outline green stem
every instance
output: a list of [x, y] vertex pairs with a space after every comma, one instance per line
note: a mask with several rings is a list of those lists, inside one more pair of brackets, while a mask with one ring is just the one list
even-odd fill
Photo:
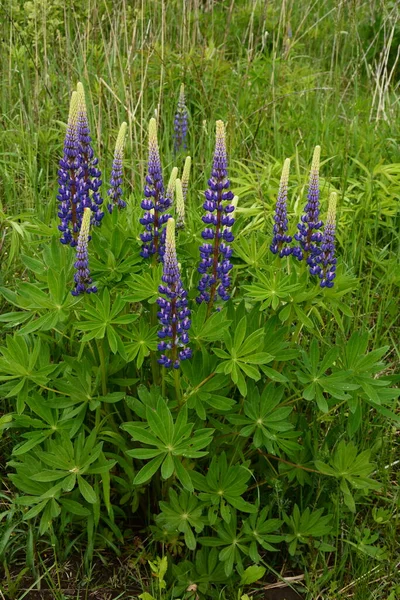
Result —
[[[156, 351], [151, 351], [150, 354], [153, 383], [158, 386], [160, 382], [160, 372], [159, 365], [157, 361]], [[151, 327], [157, 326], [157, 304], [155, 303], [150, 306], [150, 323]]]
[[182, 398], [180, 380], [180, 369], [174, 369], [174, 378], [176, 397], [177, 402], [179, 409], [182, 405]]
[[102, 384], [102, 395], [105, 396], [107, 395], [107, 374], [105, 356], [103, 343], [104, 345], [104, 339], [100, 342], [98, 342], [98, 350], [100, 361], [100, 365]]

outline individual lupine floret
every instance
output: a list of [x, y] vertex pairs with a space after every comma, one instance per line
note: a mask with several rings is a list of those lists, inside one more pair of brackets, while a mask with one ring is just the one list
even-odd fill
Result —
[[75, 289], [70, 292], [74, 296], [86, 293], [93, 293], [97, 292], [97, 288], [92, 285], [92, 279], [90, 276], [88, 256], [88, 243], [90, 239], [89, 235], [90, 231], [91, 215], [91, 208], [85, 207], [76, 248], [76, 259], [74, 266], [77, 270], [74, 276]]
[[328, 211], [326, 223], [323, 234], [319, 252], [314, 259], [314, 263], [310, 268], [310, 274], [317, 275], [320, 279], [320, 287], [332, 288], [334, 284], [334, 280], [336, 276], [336, 266], [337, 260], [335, 256], [335, 240], [336, 218], [336, 212], [337, 194], [332, 192], [329, 199]]
[[115, 205], [120, 209], [126, 208], [126, 203], [122, 198], [123, 193], [122, 189], [123, 175], [123, 166], [124, 150], [127, 128], [127, 122], [122, 122], [118, 135], [115, 148], [111, 174], [110, 183], [110, 188], [107, 193], [110, 199], [107, 208], [111, 214]]
[[176, 179], [176, 215], [177, 213], [176, 226], [178, 230], [184, 228], [185, 222], [185, 203], [183, 193], [182, 183], [180, 179]]
[[191, 167], [191, 157], [187, 156], [185, 160], [182, 176], [181, 178], [183, 195], [184, 200], [186, 203], [188, 188], [190, 175]]
[[94, 151], [91, 144], [91, 139], [84, 92], [83, 85], [79, 82], [77, 85], [78, 103], [77, 126], [78, 149], [80, 160], [78, 175], [77, 211], [79, 227], [83, 214], [84, 208], [89, 207], [92, 212], [92, 225], [99, 225], [104, 215], [100, 208], [103, 201], [99, 192], [100, 186], [102, 185], [101, 172], [98, 168], [98, 160], [94, 155]]
[[287, 245], [292, 241], [292, 237], [287, 234], [288, 229], [287, 208], [287, 195], [290, 164], [290, 159], [287, 158], [284, 163], [281, 176], [274, 217], [273, 236], [272, 244], [270, 245], [270, 249], [273, 254], [279, 254], [280, 257], [288, 256], [293, 250]]
[[178, 169], [177, 167], [173, 167], [167, 187], [166, 196], [168, 198], [171, 200], [171, 204], [173, 204], [175, 193], [177, 174], [178, 176]]
[[73, 232], [78, 232], [77, 223], [76, 205], [77, 199], [77, 183], [76, 179], [79, 166], [77, 135], [77, 115], [78, 99], [77, 92], [73, 91], [71, 98], [68, 121], [64, 144], [63, 156], [59, 162], [58, 178], [59, 188], [57, 198], [59, 202], [58, 209], [58, 216], [61, 222], [58, 228], [62, 233], [60, 240], [62, 244], [70, 244], [73, 240]]
[[298, 231], [294, 236], [295, 240], [299, 242], [299, 246], [294, 247], [291, 253], [301, 261], [304, 257], [310, 266], [313, 264], [313, 255], [318, 252], [318, 245], [321, 241], [322, 235], [319, 230], [323, 226], [323, 222], [319, 218], [320, 207], [319, 196], [320, 195], [319, 184], [320, 150], [320, 146], [316, 146], [314, 151], [310, 175], [309, 185], [307, 198], [308, 200], [301, 218], [301, 222], [297, 225]]
[[191, 357], [191, 349], [187, 347], [189, 340], [188, 332], [191, 324], [190, 317], [190, 311], [188, 307], [187, 293], [182, 286], [179, 267], [177, 260], [175, 238], [175, 219], [169, 218], [166, 228], [166, 245], [163, 266], [162, 283], [159, 287], [159, 291], [162, 296], [157, 301], [159, 308], [158, 316], [161, 328], [158, 332], [158, 336], [161, 340], [158, 345], [158, 349], [162, 354], [158, 362], [166, 368], [179, 368], [180, 362]]
[[148, 258], [157, 254], [162, 258], [164, 252], [165, 232], [165, 224], [170, 216], [164, 212], [171, 206], [171, 199], [165, 195], [161, 164], [158, 145], [156, 120], [152, 117], [149, 124], [149, 145], [148, 168], [144, 190], [145, 197], [141, 203], [141, 207], [145, 212], [144, 216], [140, 219], [140, 223], [145, 227], [145, 232], [140, 235], [142, 243], [142, 249], [140, 253], [143, 258]]
[[224, 122], [216, 121], [216, 143], [211, 176], [208, 182], [209, 187], [204, 194], [206, 199], [203, 206], [207, 213], [201, 218], [207, 226], [201, 234], [205, 241], [200, 247], [200, 256], [201, 260], [198, 269], [202, 276], [198, 286], [199, 294], [196, 299], [197, 303], [207, 302], [210, 310], [218, 294], [221, 299], [225, 301], [229, 299], [228, 289], [231, 282], [229, 273], [232, 268], [230, 260], [232, 253], [232, 249], [229, 245], [234, 239], [231, 229], [234, 222], [232, 215], [235, 207], [230, 203], [234, 197], [233, 193], [229, 190], [230, 184], [227, 169], [227, 158]]
[[188, 114], [186, 104], [185, 93], [184, 88], [184, 84], [181, 84], [180, 91], [177, 108], [174, 121], [174, 135], [175, 139], [174, 144], [174, 149], [177, 154], [182, 148], [185, 149], [187, 148], [186, 141], [188, 126]]

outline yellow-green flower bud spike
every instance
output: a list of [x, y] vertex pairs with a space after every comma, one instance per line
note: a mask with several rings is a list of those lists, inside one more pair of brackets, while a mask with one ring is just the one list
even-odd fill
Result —
[[77, 96], [78, 108], [78, 112], [82, 112], [86, 114], [87, 110], [86, 109], [86, 105], [84, 89], [82, 82], [78, 82], [77, 87]]
[[76, 91], [73, 91], [72, 94], [70, 102], [69, 114], [68, 121], [68, 126], [71, 127], [76, 127], [78, 108], [78, 95]]
[[176, 179], [176, 202], [177, 224], [176, 222], [177, 228], [183, 228], [185, 223], [185, 203], [183, 193], [182, 183], [180, 179]]
[[158, 153], [158, 149], [157, 128], [157, 122], [155, 118], [151, 118], [149, 122], [149, 151], [157, 149], [157, 155]]
[[115, 150], [115, 154], [118, 154], [123, 155], [124, 148], [125, 144], [127, 129], [127, 123], [123, 122], [120, 127], [118, 135], [116, 142]]
[[187, 156], [185, 160], [181, 181], [182, 183], [183, 197], [185, 201], [186, 201], [188, 189], [190, 173], [191, 169], [191, 157]]
[[289, 179], [290, 163], [290, 159], [286, 158], [283, 165], [280, 182], [280, 192], [281, 194], [285, 193], [285, 195], [287, 194], [287, 190]]
[[337, 193], [333, 191], [330, 195], [329, 199], [327, 217], [326, 221], [326, 225], [333, 226], [335, 226], [336, 220], [337, 195]]
[[178, 265], [176, 253], [175, 230], [175, 219], [169, 218], [167, 222], [166, 229], [166, 241], [164, 261], [164, 269], [178, 269]]
[[178, 173], [178, 168], [174, 167], [171, 172], [170, 178], [168, 183], [166, 195], [171, 201], [171, 203], [173, 202], [176, 182]]
[[85, 207], [84, 210], [83, 214], [81, 227], [80, 231], [79, 236], [83, 241], [87, 242], [88, 240], [90, 228], [91, 213], [92, 213], [91, 209], [89, 207]]
[[180, 99], [184, 104], [185, 102], [185, 87], [183, 83], [182, 83], [180, 87]]
[[223, 121], [221, 120], [217, 120], [216, 123], [216, 147], [226, 149], [225, 130], [225, 126]]
[[315, 172], [319, 172], [320, 166], [320, 162], [321, 146], [317, 145], [314, 150], [311, 168], [311, 170]]

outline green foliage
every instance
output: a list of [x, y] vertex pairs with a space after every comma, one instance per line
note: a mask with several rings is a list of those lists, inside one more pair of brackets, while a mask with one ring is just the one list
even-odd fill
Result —
[[[397, 42], [400, 38], [394, 3], [265, 3], [261, 2], [139, 3], [35, 1], [22, 3], [13, 0], [2, 8], [0, 168], [0, 426], [2, 462], [0, 500], [0, 559], [6, 575], [6, 595], [17, 597], [27, 572], [39, 582], [53, 555], [56, 563], [81, 552], [86, 577], [94, 560], [127, 555], [147, 567], [142, 598], [256, 598], [268, 578], [304, 573], [309, 597], [397, 598], [398, 514], [397, 454], [399, 362], [399, 220], [400, 166], [398, 157], [399, 107], [393, 84], [398, 78]], [[193, 178], [189, 187], [186, 230], [178, 232], [177, 249], [192, 311], [191, 340], [193, 359], [183, 362], [178, 374], [161, 372], [157, 363], [157, 301], [162, 267], [144, 263], [139, 254], [140, 206], [146, 161], [145, 121], [157, 111], [163, 166], [182, 168], [182, 157], [172, 153], [173, 115], [183, 72], [190, 115], [188, 152], [193, 158]], [[56, 210], [57, 165], [67, 114], [67, 97], [79, 74], [85, 85], [93, 140], [106, 183], [119, 122], [129, 121], [124, 187], [127, 210], [107, 213], [90, 241], [90, 265], [99, 293], [78, 299], [71, 295], [74, 253], [58, 241]], [[322, 144], [321, 209], [324, 220], [329, 192], [338, 191], [338, 266], [334, 289], [322, 290], [294, 258], [276, 259], [269, 250], [276, 198], [283, 158], [293, 158], [288, 194], [288, 217], [292, 235], [305, 203], [309, 160], [316, 143]], [[202, 194], [211, 167], [214, 119], [226, 121], [231, 177], [239, 202], [234, 227], [232, 301], [209, 315], [205, 305], [195, 305]], [[21, 576], [13, 579], [14, 565], [21, 565]], [[139, 553], [134, 545], [140, 535], [144, 545]]]

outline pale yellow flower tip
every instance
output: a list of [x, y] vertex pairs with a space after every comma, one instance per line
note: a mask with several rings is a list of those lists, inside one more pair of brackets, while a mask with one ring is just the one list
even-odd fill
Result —
[[78, 95], [76, 91], [73, 91], [71, 97], [69, 110], [68, 125], [72, 125], [76, 123], [78, 108]]
[[176, 251], [175, 250], [175, 221], [172, 217], [168, 219], [166, 227], [166, 245], [168, 249], [172, 252]]
[[328, 209], [327, 216], [327, 224], [332, 225], [334, 225], [336, 220], [337, 195], [337, 193], [336, 192], [332, 192], [329, 197]]
[[175, 189], [175, 185], [178, 173], [178, 168], [174, 167], [171, 172], [170, 178], [167, 187], [167, 194], [166, 192], [167, 197], [172, 199], [173, 201]]
[[153, 144], [158, 145], [157, 136], [157, 122], [155, 118], [151, 118], [149, 122], [149, 144]]
[[281, 188], [286, 188], [288, 184], [290, 167], [290, 159], [286, 158], [283, 165], [280, 183]]
[[239, 197], [236, 195], [235, 195], [230, 204], [233, 206], [235, 210], [229, 215], [233, 218], [235, 217], [235, 213], [238, 205]]
[[320, 167], [320, 161], [321, 147], [318, 145], [317, 145], [314, 150], [313, 156], [311, 169], [318, 172]]
[[216, 135], [217, 141], [221, 141], [224, 145], [225, 143], [225, 126], [223, 121], [222, 120], [218, 120], [217, 122], [216, 120]]
[[123, 122], [120, 127], [116, 143], [115, 149], [116, 153], [123, 153], [125, 142], [127, 130], [127, 123]]
[[89, 235], [90, 225], [91, 216], [92, 212], [90, 208], [85, 206], [84, 210], [81, 225], [79, 236], [79, 237], [84, 240], [88, 240], [87, 239]]
[[86, 112], [86, 105], [84, 89], [83, 85], [80, 81], [77, 84], [77, 89], [78, 109], [79, 111]]
[[182, 183], [180, 179], [176, 179], [176, 205], [177, 219], [178, 225], [183, 225], [185, 217], [185, 207]]

